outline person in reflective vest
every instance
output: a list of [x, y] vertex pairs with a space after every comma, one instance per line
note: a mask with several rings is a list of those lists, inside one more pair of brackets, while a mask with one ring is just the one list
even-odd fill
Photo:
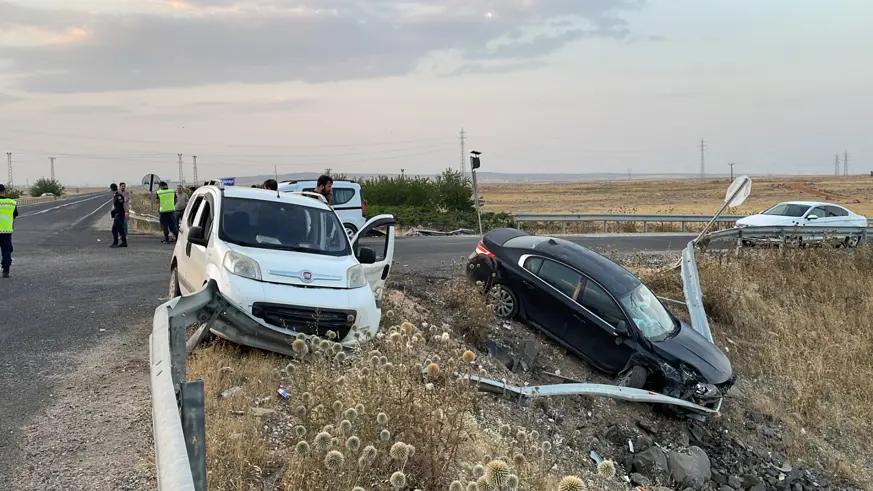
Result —
[[15, 200], [6, 197], [6, 187], [0, 183], [0, 252], [2, 252], [2, 261], [0, 261], [0, 266], [2, 266], [2, 278], [9, 278], [12, 259], [13, 248], [12, 243], [13, 224], [18, 215], [17, 204]]
[[[168, 184], [163, 181], [160, 184], [160, 188], [157, 192], [157, 200], [159, 207], [161, 227], [165, 238], [162, 242], [168, 244], [174, 242], [178, 237], [178, 223], [176, 219], [175, 209], [176, 191], [168, 189]], [[173, 242], [169, 237], [171, 232], [173, 235]]]

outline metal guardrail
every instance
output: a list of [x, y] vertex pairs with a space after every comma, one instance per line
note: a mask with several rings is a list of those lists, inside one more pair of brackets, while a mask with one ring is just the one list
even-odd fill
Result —
[[49, 197], [45, 198], [39, 197], [20, 198], [16, 199], [18, 206], [25, 206], [34, 204], [38, 204], [48, 202], [57, 201], [63, 199], [69, 199], [69, 196], [64, 196], [60, 197], [56, 196], [54, 197]]
[[833, 227], [811, 226], [791, 226], [775, 227], [769, 226], [767, 227], [746, 227], [734, 228], [708, 233], [701, 238], [701, 242], [708, 243], [715, 240], [733, 239], [737, 241], [737, 247], [742, 246], [744, 241], [757, 241], [762, 240], [771, 242], [775, 241], [784, 244], [790, 241], [807, 239], [822, 240], [837, 238], [841, 239], [858, 238], [857, 244], [867, 243], [869, 238], [873, 233], [873, 227]]
[[[708, 222], [713, 219], [713, 215], [681, 214], [635, 214], [589, 213], [519, 213], [511, 215], [518, 222], [603, 222], [604, 232], [608, 232], [608, 222], [642, 222], [644, 226], [644, 232], [648, 231], [648, 222], [675, 223], [682, 223], [682, 232], [686, 232], [686, 223], [695, 223]], [[748, 215], [721, 215], [715, 219], [715, 223], [733, 223]]]
[[204, 387], [202, 380], [187, 381], [186, 361], [188, 350], [186, 346], [186, 326], [193, 323], [207, 324], [203, 329], [209, 329], [208, 323], [216, 317], [213, 313], [222, 311], [225, 304], [214, 281], [210, 281], [203, 289], [193, 295], [175, 298], [161, 305], [155, 310], [152, 333], [149, 338], [153, 429], [158, 487], [159, 491], [206, 491], [206, 449]]

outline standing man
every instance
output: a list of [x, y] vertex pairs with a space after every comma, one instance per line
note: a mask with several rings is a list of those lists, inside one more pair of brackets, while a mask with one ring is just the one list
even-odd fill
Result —
[[128, 226], [130, 211], [130, 192], [126, 190], [126, 183], [122, 181], [119, 185], [119, 192], [124, 198], [125, 209], [124, 220], [124, 235], [127, 236], [128, 234]]
[[0, 184], [0, 252], [2, 252], [2, 261], [0, 261], [0, 267], [2, 267], [2, 278], [9, 278], [13, 249], [12, 242], [13, 224], [18, 215], [17, 202], [14, 200], [6, 198], [6, 185]]
[[[113, 196], [113, 207], [110, 213], [113, 220], [112, 232], [114, 241], [110, 248], [128, 247], [127, 240], [127, 236], [124, 225], [125, 218], [126, 202], [124, 195], [120, 193], [117, 185], [113, 183], [109, 186]], [[121, 238], [121, 244], [119, 244], [119, 238]]]
[[278, 191], [278, 184], [276, 180], [274, 179], [267, 179], [264, 183], [263, 185], [263, 189], [275, 191]]
[[160, 188], [157, 192], [157, 201], [159, 205], [160, 221], [165, 238], [162, 243], [171, 243], [169, 236], [171, 231], [175, 241], [178, 237], [178, 228], [176, 227], [175, 206], [175, 197], [176, 193], [172, 190], [169, 190], [167, 182], [161, 181]]
[[176, 232], [180, 229], [181, 221], [182, 217], [187, 206], [189, 197], [185, 191], [183, 186], [181, 184], [177, 186], [175, 198], [176, 199], [175, 204]]
[[317, 181], [317, 185], [314, 191], [323, 195], [326, 199], [329, 205], [332, 201], [332, 190], [333, 180], [331, 176], [327, 175], [321, 175]]

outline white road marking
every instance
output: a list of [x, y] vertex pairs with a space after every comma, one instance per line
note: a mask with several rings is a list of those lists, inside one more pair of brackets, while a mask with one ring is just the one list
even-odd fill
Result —
[[102, 204], [96, 209], [90, 213], [82, 217], [72, 224], [70, 228], [73, 228], [80, 224], [83, 221], [92, 216], [103, 209], [107, 204], [111, 204], [113, 200], [110, 200]]
[[105, 195], [98, 195], [83, 200], [72, 202], [67, 203], [36, 212], [20, 215], [19, 218], [23, 218], [42, 214], [58, 209], [73, 205], [82, 203], [100, 198], [105, 198]]

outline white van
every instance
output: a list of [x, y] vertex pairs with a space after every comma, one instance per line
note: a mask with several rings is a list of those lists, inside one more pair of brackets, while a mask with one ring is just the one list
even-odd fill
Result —
[[[333, 196], [330, 204], [340, 219], [350, 239], [361, 229], [366, 221], [365, 215], [366, 209], [360, 184], [350, 181], [334, 180], [332, 188]], [[318, 182], [314, 180], [297, 181], [289, 180], [279, 183], [279, 192], [313, 192]]]

